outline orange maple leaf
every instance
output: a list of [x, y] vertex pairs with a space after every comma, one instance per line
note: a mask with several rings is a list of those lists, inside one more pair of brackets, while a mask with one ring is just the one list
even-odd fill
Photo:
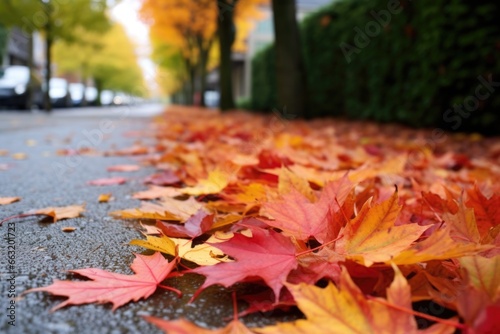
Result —
[[143, 317], [148, 321], [154, 324], [161, 329], [166, 333], [171, 334], [252, 334], [256, 333], [249, 329], [242, 323], [238, 319], [233, 320], [229, 323], [223, 328], [212, 330], [199, 327], [188, 321], [184, 319], [180, 319], [172, 321], [165, 320], [154, 317], [148, 316]]
[[417, 224], [408, 224], [399, 226], [395, 226], [396, 219], [402, 207], [398, 203], [398, 195], [396, 191], [391, 197], [382, 203], [371, 206], [369, 202], [365, 203], [356, 217], [348, 223], [343, 233], [345, 237], [336, 243], [336, 251], [362, 263], [369, 266], [375, 262], [384, 262], [389, 260], [411, 245], [414, 241], [418, 239], [421, 235], [430, 226], [421, 226]]
[[73, 206], [59, 207], [49, 207], [41, 209], [36, 210], [28, 213], [28, 214], [45, 215], [53, 218], [53, 223], [59, 220], [79, 217], [84, 210], [85, 212], [85, 205], [71, 205]]
[[319, 198], [316, 202], [312, 202], [301, 193], [294, 189], [288, 194], [284, 195], [280, 201], [264, 203], [263, 208], [263, 212], [274, 219], [265, 221], [270, 226], [281, 229], [285, 235], [292, 236], [300, 240], [306, 240], [313, 235], [319, 242], [324, 243], [335, 238], [340, 230], [341, 226], [333, 218], [334, 214], [340, 210], [340, 207], [344, 202], [352, 189], [353, 184], [345, 177], [335, 182], [328, 183], [323, 190]]
[[345, 268], [342, 272], [340, 279], [340, 283], [338, 287], [330, 283], [325, 289], [303, 283], [296, 285], [287, 284], [299, 308], [305, 315], [307, 319], [264, 327], [254, 331], [265, 334], [282, 334], [323, 333], [327, 334], [396, 333], [452, 333], [459, 324], [451, 321], [434, 325], [426, 330], [419, 332], [411, 307], [411, 290], [406, 280], [397, 267], [394, 265], [395, 277], [387, 292], [387, 300], [376, 298], [368, 300], [353, 282]]

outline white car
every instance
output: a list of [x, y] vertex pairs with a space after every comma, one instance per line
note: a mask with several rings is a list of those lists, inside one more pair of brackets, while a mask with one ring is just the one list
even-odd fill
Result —
[[[13, 107], [21, 109], [31, 109], [31, 105], [36, 105], [40, 108], [43, 104], [43, 98], [41, 80], [35, 73], [31, 73], [28, 67], [18, 65], [2, 68], [0, 68], [0, 106]], [[32, 90], [32, 100], [30, 105], [28, 88], [31, 84]]]
[[97, 105], [97, 101], [98, 93], [97, 89], [94, 87], [89, 87], [86, 87], [85, 93], [85, 97], [87, 102], [87, 105]]
[[49, 84], [49, 94], [51, 101], [52, 107], [58, 107], [67, 108], [72, 105], [70, 92], [69, 89], [69, 85], [66, 79], [54, 77], [50, 79]]
[[83, 104], [85, 87], [82, 83], [70, 83], [69, 85], [69, 89], [73, 106], [80, 106]]
[[122, 92], [118, 92], [114, 97], [113, 100], [113, 104], [118, 106], [129, 105], [131, 104], [132, 100], [130, 96]]
[[103, 90], [102, 92], [101, 90], [100, 101], [102, 106], [108, 106], [112, 105], [114, 97], [114, 92], [109, 90]]

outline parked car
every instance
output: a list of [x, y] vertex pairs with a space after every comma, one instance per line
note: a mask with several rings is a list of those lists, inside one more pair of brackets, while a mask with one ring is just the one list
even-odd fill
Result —
[[129, 105], [132, 103], [132, 99], [131, 96], [122, 92], [117, 92], [114, 97], [113, 100], [113, 104], [117, 106], [124, 106]]
[[[25, 66], [9, 66], [11, 67], [0, 68], [0, 106], [13, 107], [21, 109], [31, 109], [34, 105], [41, 107], [43, 104], [42, 86], [40, 78], [34, 73], [30, 74], [29, 68]], [[29, 97], [29, 90], [27, 89], [31, 86], [32, 92], [32, 99], [30, 104]]]
[[55, 108], [66, 108], [71, 107], [72, 103], [69, 89], [69, 85], [66, 79], [54, 77], [50, 79], [49, 86], [49, 94], [51, 101], [52, 106]]
[[69, 85], [69, 89], [72, 102], [72, 106], [76, 107], [79, 106], [83, 105], [84, 99], [85, 86], [81, 83], [70, 83]]
[[114, 92], [109, 90], [104, 90], [102, 91], [101, 92], [100, 101], [102, 106], [110, 106], [113, 102], [114, 96]]
[[87, 87], [86, 88], [85, 92], [85, 96], [87, 103], [87, 105], [91, 105], [93, 106], [97, 105], [98, 92], [96, 88], [94, 87], [89, 87], [91, 86]]
[[205, 101], [206, 106], [211, 108], [215, 108], [219, 106], [220, 98], [220, 94], [218, 91], [212, 90], [207, 90], [209, 91], [205, 91], [204, 95]]

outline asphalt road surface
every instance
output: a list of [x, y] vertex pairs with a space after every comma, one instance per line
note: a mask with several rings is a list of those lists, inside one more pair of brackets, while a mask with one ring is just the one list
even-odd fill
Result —
[[[133, 274], [129, 267], [134, 257], [132, 252], [144, 252], [141, 248], [128, 245], [130, 240], [142, 237], [136, 221], [121, 221], [109, 217], [109, 212], [138, 206], [140, 202], [131, 197], [132, 193], [145, 189], [142, 179], [155, 171], [148, 166], [132, 173], [106, 172], [109, 165], [138, 163], [130, 157], [78, 156], [69, 157], [56, 154], [59, 149], [75, 149], [91, 142], [91, 147], [100, 152], [115, 148], [129, 148], [138, 138], [123, 135], [147, 127], [151, 122], [151, 117], [163, 111], [165, 107], [158, 105], [144, 105], [131, 107], [58, 110], [49, 115], [42, 112], [22, 112], [0, 110], [0, 193], [0, 197], [20, 196], [22, 201], [0, 207], [0, 219], [51, 206], [64, 206], [86, 203], [86, 209], [82, 217], [50, 223], [45, 222], [39, 217], [18, 218], [10, 221], [15, 223], [15, 231], [8, 231], [6, 222], [0, 229], [0, 333], [162, 333], [157, 328], [142, 319], [140, 315], [151, 315], [167, 319], [187, 318], [201, 326], [222, 327], [233, 314], [230, 291], [212, 286], [191, 304], [187, 302], [203, 281], [202, 277], [194, 275], [171, 279], [168, 283], [182, 290], [185, 294], [179, 299], [174, 293], [157, 290], [149, 299], [130, 303], [112, 313], [111, 304], [99, 305], [94, 304], [66, 307], [51, 314], [50, 309], [65, 299], [41, 291], [20, 296], [27, 289], [49, 285], [56, 279], [77, 279], [66, 270], [94, 267], [123, 274]], [[95, 187], [87, 185], [86, 181], [111, 176], [124, 176], [130, 180], [124, 185]], [[278, 313], [252, 315], [241, 320], [251, 326], [271, 324], [281, 317]], [[15, 270], [13, 275], [8, 272], [8, 243], [15, 245]], [[98, 203], [97, 198], [101, 193], [112, 193], [115, 200], [108, 203]], [[11, 308], [10, 293], [16, 294], [14, 317]], [[77, 228], [73, 233], [65, 233], [60, 229], [67, 226]], [[152, 138], [140, 138], [147, 144]], [[100, 133], [104, 125], [106, 134]]]

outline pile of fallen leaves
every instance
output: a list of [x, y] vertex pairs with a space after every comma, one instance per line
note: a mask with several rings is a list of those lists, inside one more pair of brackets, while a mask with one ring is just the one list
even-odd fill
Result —
[[[112, 302], [113, 310], [129, 302], [149, 297], [158, 287], [183, 293], [161, 283], [167, 278], [190, 272], [205, 276], [206, 280], [191, 299], [195, 299], [207, 287], [217, 284], [227, 287], [243, 282], [269, 287], [261, 294], [239, 295], [236, 288], [236, 298], [244, 301], [249, 308], [240, 315], [297, 305], [304, 315], [304, 319], [262, 328], [247, 329], [236, 317], [223, 332], [245, 333], [454, 333], [457, 329], [473, 333], [494, 333], [500, 328], [500, 141], [473, 135], [450, 135], [437, 131], [410, 130], [398, 126], [328, 120], [310, 122], [289, 120], [281, 115], [263, 116], [241, 113], [222, 114], [207, 110], [173, 107], [156, 121], [156, 147], [133, 147], [120, 153], [142, 155], [144, 164], [156, 165], [157, 173], [148, 178], [149, 189], [133, 195], [143, 201], [140, 207], [111, 213], [116, 218], [142, 220], [145, 224], [145, 238], [130, 243], [154, 251], [153, 255], [137, 255], [131, 267], [136, 275], [124, 275], [91, 268], [72, 271], [91, 279], [87, 281], [57, 281], [50, 286], [32, 289], [70, 297], [56, 308], [72, 304]], [[172, 333], [208, 332], [182, 319], [169, 321], [146, 316], [147, 320]], [[431, 301], [457, 314], [450, 319], [412, 309], [412, 304], [420, 301]], [[426, 329], [418, 329], [416, 316], [434, 324]]]

